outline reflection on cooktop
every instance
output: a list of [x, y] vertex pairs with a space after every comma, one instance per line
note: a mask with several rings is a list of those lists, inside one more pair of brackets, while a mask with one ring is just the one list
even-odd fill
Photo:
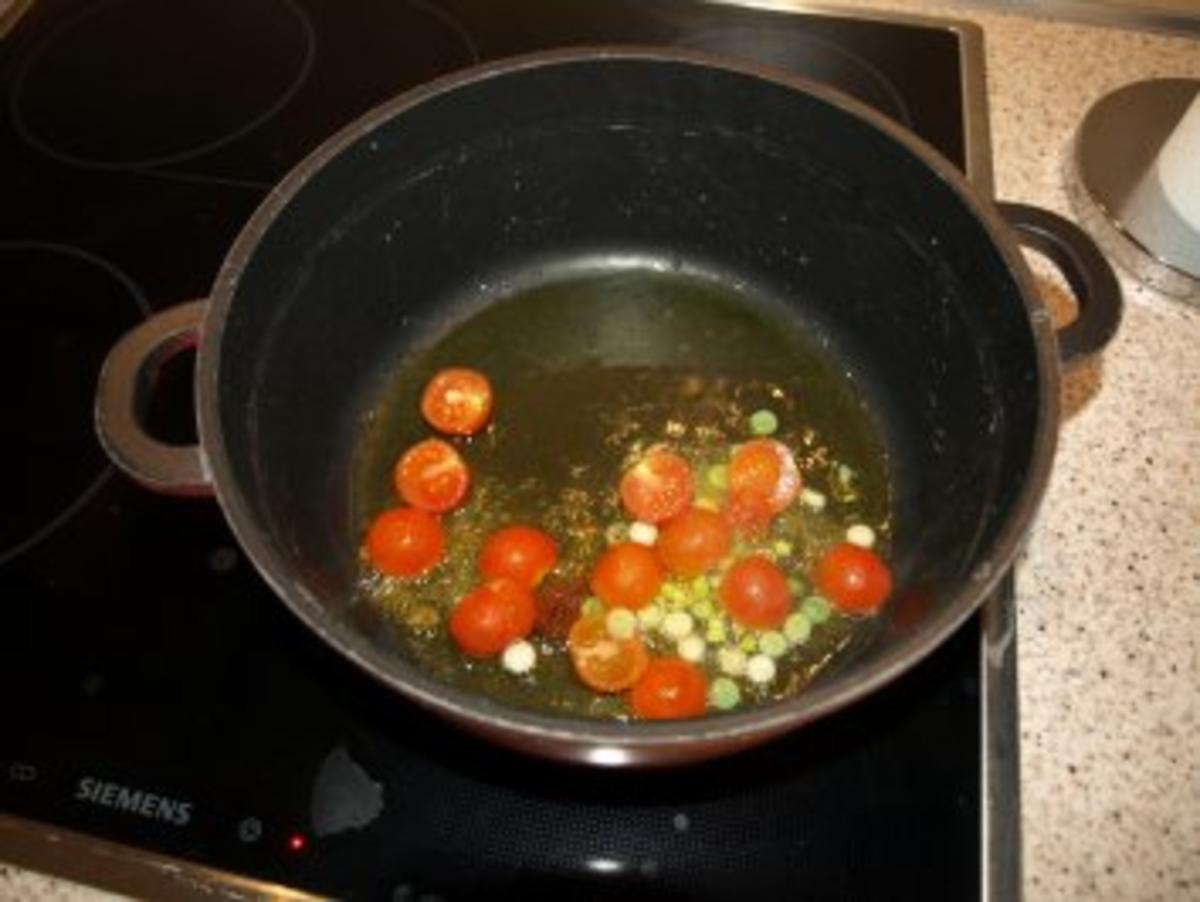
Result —
[[110, 263], [75, 247], [30, 241], [0, 242], [0, 266], [5, 274], [8, 322], [0, 340], [0, 382], [15, 391], [16, 404], [5, 415], [17, 427], [7, 431], [0, 453], [0, 472], [3, 480], [4, 516], [0, 518], [0, 565], [26, 551], [60, 527], [97, 492], [112, 470], [91, 429], [95, 382], [93, 376], [111, 345], [150, 310], [137, 284]]
[[316, 40], [308, 15], [291, 0], [214, 0], [162, 3], [151, 0], [112, 0], [86, 9], [58, 26], [24, 62], [10, 97], [13, 120], [21, 135], [44, 153], [66, 164], [115, 169], [166, 165], [195, 158], [234, 141], [266, 122], [291, 100], [311, 71]]
[[825, 84], [833, 85], [898, 122], [911, 127], [912, 120], [904, 99], [884, 74], [859, 55], [831, 41], [784, 27], [776, 29], [737, 27], [686, 34], [676, 42], [677, 46], [700, 50], [737, 59], [749, 59], [792, 75], [799, 74]]
[[321, 139], [378, 101], [411, 85], [479, 59], [472, 38], [450, 13], [418, 0], [352, 11], [348, 21], [323, 4], [302, 5], [296, 0], [177, 0], [168, 4], [147, 0], [108, 0], [86, 6], [61, 20], [36, 43], [18, 65], [7, 96], [11, 123], [19, 138], [46, 157], [68, 166], [107, 171], [167, 171], [186, 163], [188, 176], [249, 177], [250, 172], [226, 172], [214, 155], [226, 149], [242, 150], [247, 143], [296, 136], [265, 156], [280, 161], [273, 178]]

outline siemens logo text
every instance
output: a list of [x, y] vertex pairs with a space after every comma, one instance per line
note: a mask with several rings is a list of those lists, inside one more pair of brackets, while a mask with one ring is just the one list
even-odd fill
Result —
[[79, 780], [74, 797], [78, 800], [138, 815], [148, 819], [160, 821], [182, 827], [189, 823], [193, 806], [191, 802], [178, 800], [142, 790], [130, 788], [116, 783], [85, 777]]

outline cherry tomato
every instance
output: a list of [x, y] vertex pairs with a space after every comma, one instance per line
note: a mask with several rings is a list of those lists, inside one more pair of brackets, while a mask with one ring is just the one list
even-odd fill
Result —
[[702, 508], [692, 507], [666, 523], [659, 533], [657, 547], [660, 558], [669, 570], [681, 576], [691, 577], [699, 575], [714, 565], [728, 553], [731, 543], [731, 534], [729, 526], [719, 514]]
[[484, 543], [479, 556], [479, 568], [484, 577], [506, 576], [530, 588], [536, 586], [554, 566], [556, 559], [556, 546], [554, 540], [546, 533], [533, 527], [522, 525], [512, 525], [493, 532]]
[[396, 489], [403, 499], [414, 507], [433, 513], [446, 512], [459, 505], [466, 496], [470, 483], [470, 473], [465, 461], [453, 446], [439, 439], [428, 439], [415, 444], [404, 453], [395, 466], [393, 478]]
[[844, 541], [832, 547], [823, 556], [817, 564], [813, 574], [813, 581], [819, 591], [840, 608], [850, 613], [869, 613], [875, 610], [891, 592], [892, 578], [889, 568], [873, 551]]
[[449, 619], [449, 631], [463, 652], [474, 657], [488, 657], [498, 654], [512, 642], [530, 634], [536, 613], [533, 597], [529, 590], [512, 579], [501, 577], [483, 583], [459, 600]]
[[733, 619], [744, 626], [763, 629], [777, 627], [785, 620], [791, 608], [791, 595], [786, 578], [780, 569], [763, 555], [750, 555], [738, 561], [727, 571], [719, 587], [719, 595], [725, 608]]
[[491, 417], [494, 401], [492, 388], [486, 376], [473, 369], [457, 367], [444, 369], [435, 374], [426, 387], [421, 400], [421, 411], [428, 423], [441, 432], [454, 435], [471, 435], [482, 429]]
[[371, 524], [365, 538], [364, 545], [369, 559], [375, 568], [388, 575], [406, 577], [420, 575], [437, 564], [443, 557], [445, 542], [443, 529], [437, 519], [427, 512], [418, 509], [401, 507], [385, 510]]
[[610, 546], [602, 553], [591, 574], [590, 583], [591, 591], [608, 605], [636, 609], [643, 607], [653, 599], [662, 584], [664, 576], [663, 569], [655, 553], [647, 547], [631, 542], [621, 542]]
[[662, 446], [651, 449], [622, 475], [619, 487], [620, 496], [625, 507], [636, 519], [651, 523], [658, 523], [679, 515], [690, 505], [694, 488], [693, 474], [686, 460]]
[[617, 692], [631, 687], [641, 678], [650, 662], [649, 655], [642, 640], [636, 636], [618, 640], [608, 634], [602, 614], [579, 618], [572, 627], [568, 636], [568, 648], [577, 674], [586, 685], [601, 692]]
[[774, 514], [767, 502], [763, 498], [754, 496], [736, 496], [732, 495], [727, 498], [725, 507], [721, 511], [722, 519], [740, 536], [752, 536], [763, 532], [769, 527]]
[[784, 444], [773, 439], [761, 438], [743, 443], [733, 451], [728, 470], [730, 506], [740, 506], [776, 514], [785, 509], [799, 493], [802, 480], [794, 456]]
[[694, 665], [678, 658], [658, 658], [651, 661], [644, 674], [634, 685], [630, 694], [630, 703], [635, 713], [643, 719], [667, 719], [697, 716], [704, 713], [707, 699], [707, 683], [704, 674]]

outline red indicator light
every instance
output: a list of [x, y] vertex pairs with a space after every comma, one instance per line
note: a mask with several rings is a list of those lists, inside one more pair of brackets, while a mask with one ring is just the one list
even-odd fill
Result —
[[295, 833], [288, 837], [287, 842], [287, 847], [290, 852], [295, 853], [303, 852], [307, 845], [307, 839], [303, 834]]

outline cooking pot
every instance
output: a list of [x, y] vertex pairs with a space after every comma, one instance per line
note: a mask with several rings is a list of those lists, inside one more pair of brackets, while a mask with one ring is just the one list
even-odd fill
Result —
[[[451, 75], [404, 94], [354, 122], [314, 151], [275, 188], [244, 228], [219, 272], [210, 298], [166, 309], [121, 339], [100, 374], [96, 414], [99, 435], [113, 462], [151, 489], [178, 494], [215, 494], [240, 544], [279, 597], [314, 633], [393, 690], [494, 741], [539, 755], [600, 764], [668, 764], [725, 754], [814, 720], [869, 693], [921, 660], [969, 617], [1013, 560], [1046, 486], [1059, 426], [1059, 364], [1099, 349], [1115, 332], [1122, 302], [1112, 271], [1088, 239], [1068, 221], [1036, 208], [992, 204], [976, 196], [955, 168], [913, 135], [840, 93], [814, 83], [704, 55], [644, 49], [579, 49], [516, 58]], [[802, 693], [776, 703], [685, 721], [624, 724], [525, 711], [441, 682], [398, 652], [385, 625], [352, 603], [363, 514], [351, 504], [351, 467], [362, 420], [397, 361], [516, 284], [535, 284], [577, 266], [618, 268], [639, 265], [694, 269], [768, 296], [835, 354], [867, 399], [884, 434], [893, 481], [893, 596], [871, 627]], [[139, 418], [161, 362], [190, 345], [198, 345], [195, 380], [199, 446], [166, 446], [144, 432]], [[1017, 242], [1034, 246], [1058, 263], [1079, 298], [1079, 316], [1056, 335], [1032, 283]], [[614, 362], [640, 342], [618, 325], [584, 321], [554, 338], [567, 357], [575, 348]], [[518, 365], [522, 336], [498, 334], [489, 368]]]

